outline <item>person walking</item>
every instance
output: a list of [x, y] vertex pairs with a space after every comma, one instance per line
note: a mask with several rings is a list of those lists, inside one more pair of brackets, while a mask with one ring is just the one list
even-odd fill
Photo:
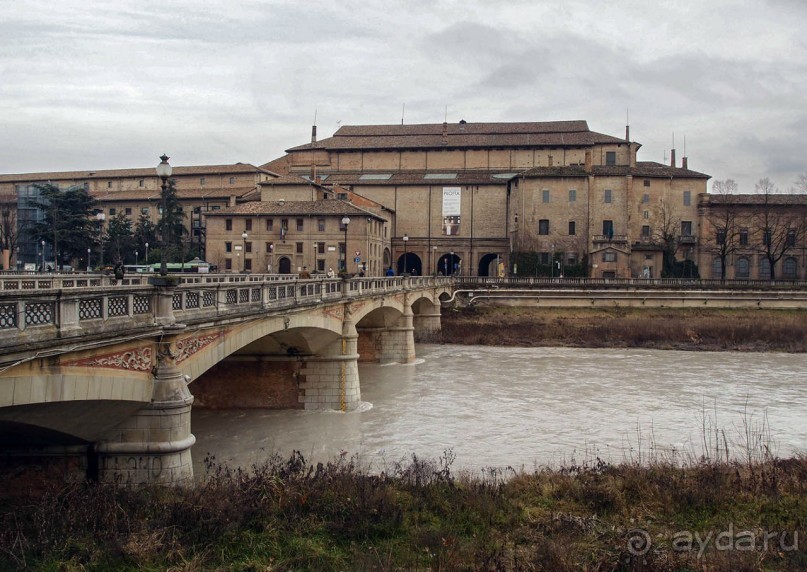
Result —
[[395, 275], [393, 269], [391, 265], [387, 270], [385, 274], [385, 275], [389, 277]]
[[121, 262], [119, 260], [114, 267], [114, 275], [117, 281], [118, 280], [122, 280], [124, 277], [125, 270]]

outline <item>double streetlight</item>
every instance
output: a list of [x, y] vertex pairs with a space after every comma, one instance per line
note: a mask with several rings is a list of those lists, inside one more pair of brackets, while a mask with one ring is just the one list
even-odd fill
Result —
[[[156, 168], [157, 175], [161, 178], [161, 183], [162, 217], [161, 218], [162, 225], [160, 240], [160, 276], [167, 276], [167, 260], [166, 256], [167, 244], [166, 239], [167, 231], [166, 224], [168, 179], [172, 173], [172, 168], [168, 161], [169, 157], [164, 154], [160, 157], [161, 161]], [[145, 248], [148, 249], [148, 243]]]
[[347, 261], [348, 251], [347, 236], [348, 226], [350, 222], [350, 218], [348, 216], [344, 216], [341, 221], [344, 229], [344, 262], [343, 271], [347, 274], [348, 268]]

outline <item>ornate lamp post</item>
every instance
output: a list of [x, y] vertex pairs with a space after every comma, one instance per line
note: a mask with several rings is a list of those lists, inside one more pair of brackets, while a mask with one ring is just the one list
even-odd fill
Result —
[[274, 244], [270, 242], [269, 247], [270, 261], [269, 265], [268, 270], [270, 274], [273, 273], [274, 269]]
[[[167, 276], [167, 260], [166, 256], [167, 244], [166, 237], [167, 231], [166, 224], [168, 179], [172, 173], [172, 168], [168, 161], [169, 157], [164, 154], [160, 157], [161, 161], [156, 168], [156, 171], [161, 180], [161, 198], [162, 202], [161, 227], [162, 225], [160, 240], [160, 276]], [[145, 247], [148, 248], [148, 243]]]
[[88, 259], [87, 262], [87, 272], [90, 273], [91, 271], [91, 248], [88, 247], [87, 250]]
[[148, 254], [149, 244], [147, 241], [145, 244], [145, 262], [148, 266], [148, 259], [149, 261]]
[[104, 229], [105, 213], [97, 213], [96, 218], [98, 222], [99, 230], [99, 260], [100, 260], [99, 264], [102, 269], [104, 264], [103, 260], [104, 252]]
[[347, 258], [348, 254], [347, 243], [347, 236], [348, 226], [350, 222], [350, 218], [348, 216], [344, 216], [341, 221], [344, 228], [344, 261], [343, 270], [346, 274], [348, 269], [347, 266]]
[[246, 231], [244, 231], [241, 236], [242, 238], [242, 250], [244, 253], [243, 264], [242, 269], [242, 273], [246, 273], [246, 241], [248, 237], [248, 235]]
[[135, 266], [139, 265], [138, 264], [138, 257], [139, 253], [136, 249], [135, 254]]
[[42, 254], [42, 264], [41, 269], [42, 267], [42, 272], [45, 272], [45, 242], [43, 239], [41, 242], [41, 247], [42, 251], [41, 256]]
[[407, 266], [408, 262], [408, 256], [407, 247], [409, 238], [407, 234], [404, 234], [403, 238], [404, 246], [403, 270], [402, 274], [406, 275], [408, 272]]
[[450, 253], [450, 257], [449, 266], [450, 264], [449, 273], [446, 274], [448, 275], [453, 275], [455, 266], [454, 265], [454, 253], [452, 250]]
[[432, 246], [432, 274], [436, 275], [437, 272], [436, 267], [436, 254], [437, 246]]

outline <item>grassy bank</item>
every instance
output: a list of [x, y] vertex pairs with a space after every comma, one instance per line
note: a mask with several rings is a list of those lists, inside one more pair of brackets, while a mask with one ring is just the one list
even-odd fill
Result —
[[490, 306], [443, 311], [442, 332], [434, 341], [476, 345], [602, 347], [634, 347], [668, 349], [807, 352], [807, 312], [795, 310], [650, 309], [632, 308], [616, 308], [606, 309], [494, 307]]
[[[648, 466], [595, 464], [527, 474], [490, 471], [477, 478], [452, 474], [450, 452], [442, 459], [430, 463], [414, 458], [377, 476], [360, 472], [348, 458], [327, 465], [310, 466], [298, 454], [289, 459], [276, 458], [249, 473], [218, 468], [196, 488], [129, 490], [107, 486], [74, 485], [37, 499], [6, 500], [0, 515], [0, 564], [4, 569], [65, 570], [692, 570], [799, 570], [807, 568], [807, 459], [740, 464], [699, 462], [680, 467], [658, 462]], [[702, 541], [686, 543], [687, 534]]]

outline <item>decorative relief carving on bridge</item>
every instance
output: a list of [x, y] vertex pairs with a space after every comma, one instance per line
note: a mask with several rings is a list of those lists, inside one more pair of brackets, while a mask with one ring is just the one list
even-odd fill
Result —
[[195, 336], [183, 339], [176, 342], [176, 351], [174, 355], [176, 363], [180, 363], [193, 355], [212, 343], [222, 336], [221, 332], [202, 336]]
[[151, 371], [153, 366], [152, 359], [152, 348], [148, 347], [145, 347], [123, 352], [108, 354], [94, 356], [78, 360], [71, 361], [64, 364], [66, 366], [76, 366], [99, 367], [117, 369], [140, 371]]
[[347, 305], [347, 315], [354, 315], [366, 305], [366, 301], [360, 301], [352, 303]]
[[343, 307], [340, 303], [340, 305], [331, 306], [323, 308], [323, 313], [327, 316], [339, 320], [343, 320]]

